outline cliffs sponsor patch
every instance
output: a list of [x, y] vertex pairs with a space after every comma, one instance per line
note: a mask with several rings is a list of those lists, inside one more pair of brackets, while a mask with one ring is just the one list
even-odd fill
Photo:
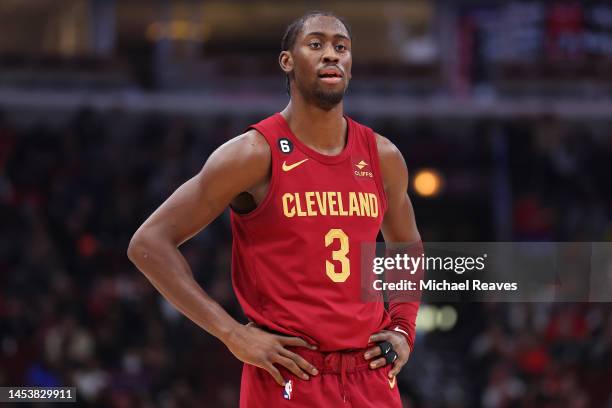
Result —
[[373, 173], [372, 173], [370, 165], [365, 161], [361, 160], [354, 164], [354, 175], [357, 177], [366, 177], [373, 178]]

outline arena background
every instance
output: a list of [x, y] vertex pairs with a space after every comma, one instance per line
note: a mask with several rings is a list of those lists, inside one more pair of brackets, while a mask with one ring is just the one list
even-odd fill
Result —
[[[222, 345], [171, 308], [126, 257], [131, 234], [172, 191], [198, 171], [215, 147], [286, 104], [285, 79], [276, 63], [281, 37], [288, 22], [309, 9], [332, 10], [347, 18], [354, 31], [354, 73], [346, 103], [347, 113], [391, 139], [405, 155], [411, 177], [410, 192], [423, 241], [610, 241], [612, 237], [612, 5], [605, 1], [328, 1], [322, 2], [234, 1], [1, 0], [0, 17], [0, 385], [77, 386], [80, 407], [236, 407], [241, 365]], [[417, 407], [612, 407], [612, 309], [608, 303], [469, 303], [421, 305], [416, 347], [398, 380], [406, 404]], [[229, 283], [231, 239], [227, 213], [182, 247], [197, 279], [208, 292], [236, 317], [244, 321]]]

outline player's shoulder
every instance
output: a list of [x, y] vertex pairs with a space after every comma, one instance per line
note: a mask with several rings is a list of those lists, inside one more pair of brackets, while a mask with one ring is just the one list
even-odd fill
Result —
[[398, 185], [402, 185], [403, 181], [408, 178], [408, 170], [403, 155], [394, 143], [393, 143], [387, 138], [375, 132], [380, 168], [385, 189], [386, 190], [392, 186]]
[[234, 144], [238, 147], [252, 151], [257, 154], [265, 153], [270, 151], [269, 146], [264, 136], [260, 132], [253, 128], [251, 128], [243, 133], [236, 136], [228, 141], [228, 143]]
[[395, 162], [399, 160], [403, 163], [403, 158], [402, 154], [395, 144], [387, 138], [376, 132], [374, 132], [378, 152], [381, 165], [386, 162]]
[[251, 183], [256, 183], [264, 179], [268, 176], [271, 165], [271, 151], [264, 137], [257, 130], [250, 129], [245, 132], [232, 138], [216, 149], [208, 159], [203, 170], [213, 171], [228, 178], [228, 181], [246, 179]]
[[218, 149], [226, 154], [230, 155], [237, 159], [246, 160], [250, 160], [268, 162], [270, 161], [271, 152], [270, 147], [265, 138], [258, 130], [250, 128], [245, 132], [229, 140]]

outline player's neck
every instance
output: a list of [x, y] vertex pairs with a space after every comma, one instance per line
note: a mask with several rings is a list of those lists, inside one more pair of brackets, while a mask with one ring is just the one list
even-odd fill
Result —
[[343, 106], [342, 102], [330, 110], [324, 110], [302, 101], [296, 101], [292, 99], [281, 113], [288, 123], [294, 135], [304, 143], [313, 149], [327, 155], [335, 155], [340, 153], [346, 144], [347, 124], [343, 116]]

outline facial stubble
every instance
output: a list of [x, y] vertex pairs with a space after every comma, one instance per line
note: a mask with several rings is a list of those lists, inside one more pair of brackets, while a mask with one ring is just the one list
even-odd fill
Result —
[[300, 92], [309, 103], [311, 103], [324, 110], [330, 110], [339, 104], [343, 99], [348, 87], [347, 82], [341, 90], [327, 89], [316, 80], [310, 86], [306, 85], [299, 81], [296, 81], [295, 74], [293, 78]]

